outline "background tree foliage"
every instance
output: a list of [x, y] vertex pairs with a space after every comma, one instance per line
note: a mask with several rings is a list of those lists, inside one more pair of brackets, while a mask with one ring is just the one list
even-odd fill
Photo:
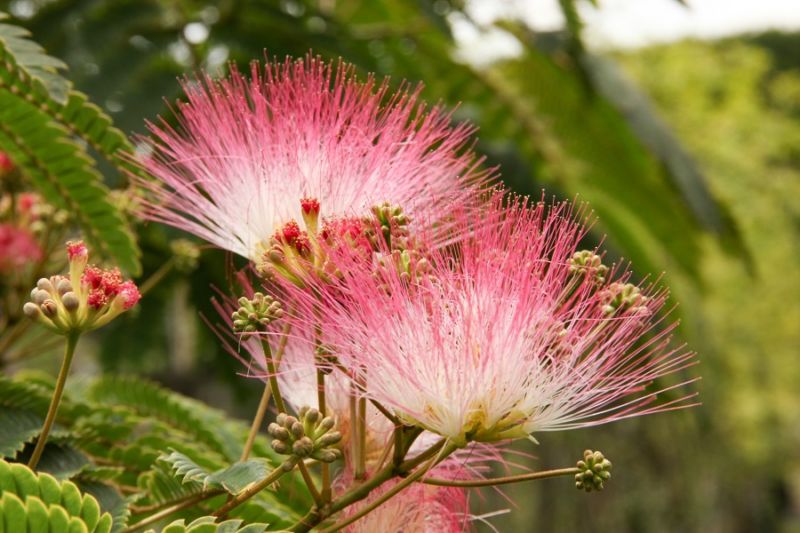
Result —
[[[588, 54], [582, 45], [573, 2], [561, 2], [571, 26], [565, 33], [539, 34], [511, 20], [475, 31], [502, 31], [519, 43], [519, 55], [478, 66], [462, 59], [471, 54], [453, 38], [452, 23], [473, 24], [458, 0], [227, 0], [222, 2], [147, 0], [17, 0], [0, 3], [52, 55], [65, 62], [72, 85], [51, 85], [61, 77], [29, 82], [43, 84], [23, 104], [6, 77], [0, 87], [0, 124], [19, 124], [23, 111], [38, 120], [57, 107], [73, 105], [103, 126], [104, 138], [78, 118], [62, 115], [63, 127], [44, 127], [36, 139], [17, 133], [35, 147], [56, 143], [85, 156], [72, 182], [54, 169], [44, 148], [29, 155], [31, 169], [43, 167], [40, 189], [53, 180], [98, 191], [109, 224], [85, 222], [80, 226], [119, 232], [97, 238], [129, 271], [136, 272], [139, 255], [132, 240], [124, 241], [131, 223], [142, 253], [144, 280], [171, 258], [175, 232], [126, 220], [124, 205], [105, 188], [124, 189], [129, 166], [118, 150], [132, 151], [132, 143], [115, 132], [142, 133], [145, 119], [153, 119], [181, 94], [176, 78], [201, 69], [221, 74], [231, 60], [243, 70], [252, 58], [313, 53], [354, 62], [361, 72], [391, 75], [393, 84], [425, 82], [424, 98], [456, 108], [454, 118], [473, 121], [480, 129], [477, 147], [489, 165], [500, 165], [504, 182], [521, 193], [588, 200], [599, 220], [591, 237], [596, 243], [605, 237], [613, 257], [633, 260], [637, 273], [664, 273], [684, 322], [681, 336], [702, 354], [702, 408], [596, 429], [547, 436], [531, 465], [567, 463], [589, 443], [614, 458], [620, 472], [611, 490], [587, 500], [557, 481], [516, 487], [507, 491], [520, 507], [490, 521], [503, 531], [793, 531], [800, 527], [799, 416], [797, 348], [800, 344], [800, 274], [792, 261], [798, 254], [800, 171], [800, 62], [796, 55], [800, 37], [769, 35], [708, 43], [689, 42], [602, 58]], [[216, 251], [205, 251], [192, 274], [177, 269], [145, 297], [135, 318], [122, 319], [93, 338], [102, 370], [141, 373], [246, 417], [251, 414], [259, 386], [238, 377], [239, 365], [222, 350], [197, 313], [215, 320], [209, 301], [211, 285], [226, 289], [226, 256]], [[35, 49], [28, 67], [58, 74], [61, 65]], [[476, 514], [508, 504], [488, 492], [486, 501], [475, 497]], [[7, 28], [0, 36], [3, 45], [22, 37]], [[17, 145], [6, 137], [0, 126], [0, 147]], [[39, 357], [34, 363], [50, 368], [53, 358]], [[77, 91], [85, 93], [99, 108], [85, 102]]]

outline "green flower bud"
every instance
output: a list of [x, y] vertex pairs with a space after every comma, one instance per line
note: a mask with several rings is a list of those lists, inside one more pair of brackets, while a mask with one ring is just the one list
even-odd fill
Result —
[[293, 443], [292, 447], [292, 451], [295, 456], [302, 458], [307, 457], [311, 455], [314, 450], [314, 445], [313, 441], [309, 438], [304, 436], [298, 440]]
[[271, 446], [275, 452], [285, 455], [289, 454], [289, 447], [284, 441], [275, 439], [271, 442]]
[[305, 432], [303, 426], [300, 422], [296, 422], [291, 426], [290, 431], [294, 439], [299, 439], [305, 436]]
[[272, 322], [281, 318], [284, 314], [281, 304], [270, 296], [259, 293], [255, 293], [252, 299], [248, 299], [243, 297], [238, 300], [240, 308], [232, 314], [232, 318], [234, 330], [239, 333], [251, 333], [259, 331], [266, 331], [268, 325]]
[[336, 444], [341, 441], [342, 437], [341, 433], [337, 431], [333, 431], [328, 433], [327, 433], [317, 439], [316, 443], [318, 447], [323, 448]]
[[569, 269], [570, 273], [581, 276], [586, 275], [592, 275], [595, 281], [598, 285], [604, 283], [608, 272], [608, 267], [603, 264], [600, 256], [589, 250], [582, 250], [575, 253], [569, 261], [570, 265]]
[[603, 490], [604, 484], [611, 476], [612, 463], [604, 457], [602, 453], [598, 451], [585, 450], [583, 460], [577, 461], [577, 468], [581, 471], [575, 475], [576, 488], [587, 492]]
[[334, 418], [330, 417], [326, 417], [322, 419], [322, 420], [319, 424], [320, 428], [325, 429], [323, 430], [327, 431], [334, 427], [335, 423], [335, 422]]

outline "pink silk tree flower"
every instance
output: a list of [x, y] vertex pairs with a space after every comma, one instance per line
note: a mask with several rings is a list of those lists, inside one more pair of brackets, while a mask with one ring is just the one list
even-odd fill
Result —
[[40, 245], [33, 235], [28, 231], [9, 224], [0, 224], [0, 273], [7, 274], [12, 274], [18, 270], [41, 260], [43, 256], [43, 252]]
[[460, 238], [448, 247], [431, 250], [425, 274], [413, 276], [397, 268], [378, 268], [357, 258], [341, 269], [345, 274], [335, 283], [318, 283], [312, 294], [287, 285], [287, 289], [306, 310], [298, 314], [301, 320], [317, 321], [338, 361], [362, 374], [370, 397], [396, 412], [405, 422], [444, 436], [460, 447], [471, 441], [494, 442], [541, 432], [592, 426], [629, 417], [684, 407], [693, 393], [660, 403], [654, 401], [661, 390], [647, 390], [652, 381], [692, 365], [695, 355], [670, 344], [671, 331], [676, 327], [659, 314], [666, 301], [666, 292], [627, 283], [630, 274], [617, 268], [609, 270], [594, 252], [577, 250], [586, 229], [568, 203], [548, 205], [494, 194], [481, 214], [466, 210], [454, 213]]
[[399, 205], [413, 216], [430, 222], [448, 214], [450, 205], [467, 196], [470, 188], [486, 182], [490, 178], [470, 148], [471, 125], [450, 125], [450, 115], [440, 108], [427, 109], [418, 101], [419, 89], [392, 93], [386, 80], [380, 83], [370, 76], [363, 82], [356, 80], [353, 66], [340, 62], [335, 66], [309, 55], [303, 60], [286, 59], [283, 63], [252, 64], [250, 80], [235, 70], [224, 80], [206, 78], [183, 82], [188, 101], [177, 105], [177, 129], [164, 122], [148, 125], [154, 139], [148, 142], [151, 153], [141, 158], [141, 164], [157, 181], [138, 180], [138, 184], [149, 193], [143, 200], [143, 216], [187, 231], [219, 247], [257, 262], [275, 235], [311, 213], [323, 221], [340, 217], [362, 216], [373, 206], [383, 202]]
[[[371, 533], [375, 532], [396, 533], [408, 532], [457, 533], [470, 530], [470, 516], [468, 510], [468, 498], [466, 489], [433, 486], [421, 484], [413, 484], [365, 516], [343, 530], [349, 533]], [[381, 496], [392, 485], [386, 485], [384, 490], [376, 490], [364, 501], [347, 509], [343, 516], [351, 515]], [[431, 474], [437, 473], [435, 468]]]

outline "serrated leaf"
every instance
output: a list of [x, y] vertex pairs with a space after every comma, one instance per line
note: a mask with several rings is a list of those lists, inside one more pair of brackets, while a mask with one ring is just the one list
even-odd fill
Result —
[[169, 454], [163, 455], [158, 459], [168, 464], [176, 477], [183, 483], [196, 482], [202, 484], [206, 484], [211, 473], [199, 465], [186, 455], [173, 450]]
[[25, 444], [31, 441], [39, 432], [43, 423], [43, 418], [29, 411], [20, 410], [8, 407], [3, 407], [0, 411], [0, 457], [13, 457], [24, 448]]
[[[60, 103], [66, 103], [68, 93], [71, 87], [71, 83], [59, 74], [58, 70], [64, 70], [68, 67], [61, 61], [46, 54], [43, 48], [35, 42], [27, 38], [31, 36], [24, 28], [0, 22], [0, 46], [4, 52], [13, 56], [18, 66], [27, 75], [41, 83], [53, 100]], [[0, 11], [0, 20], [6, 20], [8, 15]]]
[[[244, 525], [242, 520], [228, 520], [220, 523], [216, 523], [216, 518], [212, 516], [204, 516], [196, 519], [187, 525], [184, 519], [174, 521], [163, 529], [161, 533], [262, 533], [267, 530], [268, 524], [261, 524], [257, 523]], [[155, 530], [150, 529], [147, 533], [154, 533]]]
[[226, 468], [207, 476], [204, 483], [206, 488], [215, 487], [221, 487], [232, 494], [236, 495], [252, 484], [264, 479], [269, 474], [269, 468], [263, 461], [253, 460], [236, 463]]
[[69, 140], [64, 129], [51, 121], [49, 117], [28, 102], [5, 90], [0, 90], [0, 148], [9, 153], [17, 165], [21, 167], [47, 201], [58, 208], [66, 209], [81, 227], [90, 243], [103, 254], [113, 258], [122, 269], [136, 273], [139, 268], [137, 247], [125, 220], [110, 200], [110, 192], [82, 147]]

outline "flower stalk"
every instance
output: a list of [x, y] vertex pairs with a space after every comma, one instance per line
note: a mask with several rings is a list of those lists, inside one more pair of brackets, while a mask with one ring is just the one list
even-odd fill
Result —
[[35, 447], [28, 464], [29, 469], [35, 470], [37, 466], [45, 447], [49, 433], [54, 423], [63, 393], [64, 388], [71, 366], [75, 351], [76, 346], [80, 336], [80, 331], [74, 331], [66, 337], [65, 351], [60, 371], [56, 381], [55, 387], [44, 423]]

